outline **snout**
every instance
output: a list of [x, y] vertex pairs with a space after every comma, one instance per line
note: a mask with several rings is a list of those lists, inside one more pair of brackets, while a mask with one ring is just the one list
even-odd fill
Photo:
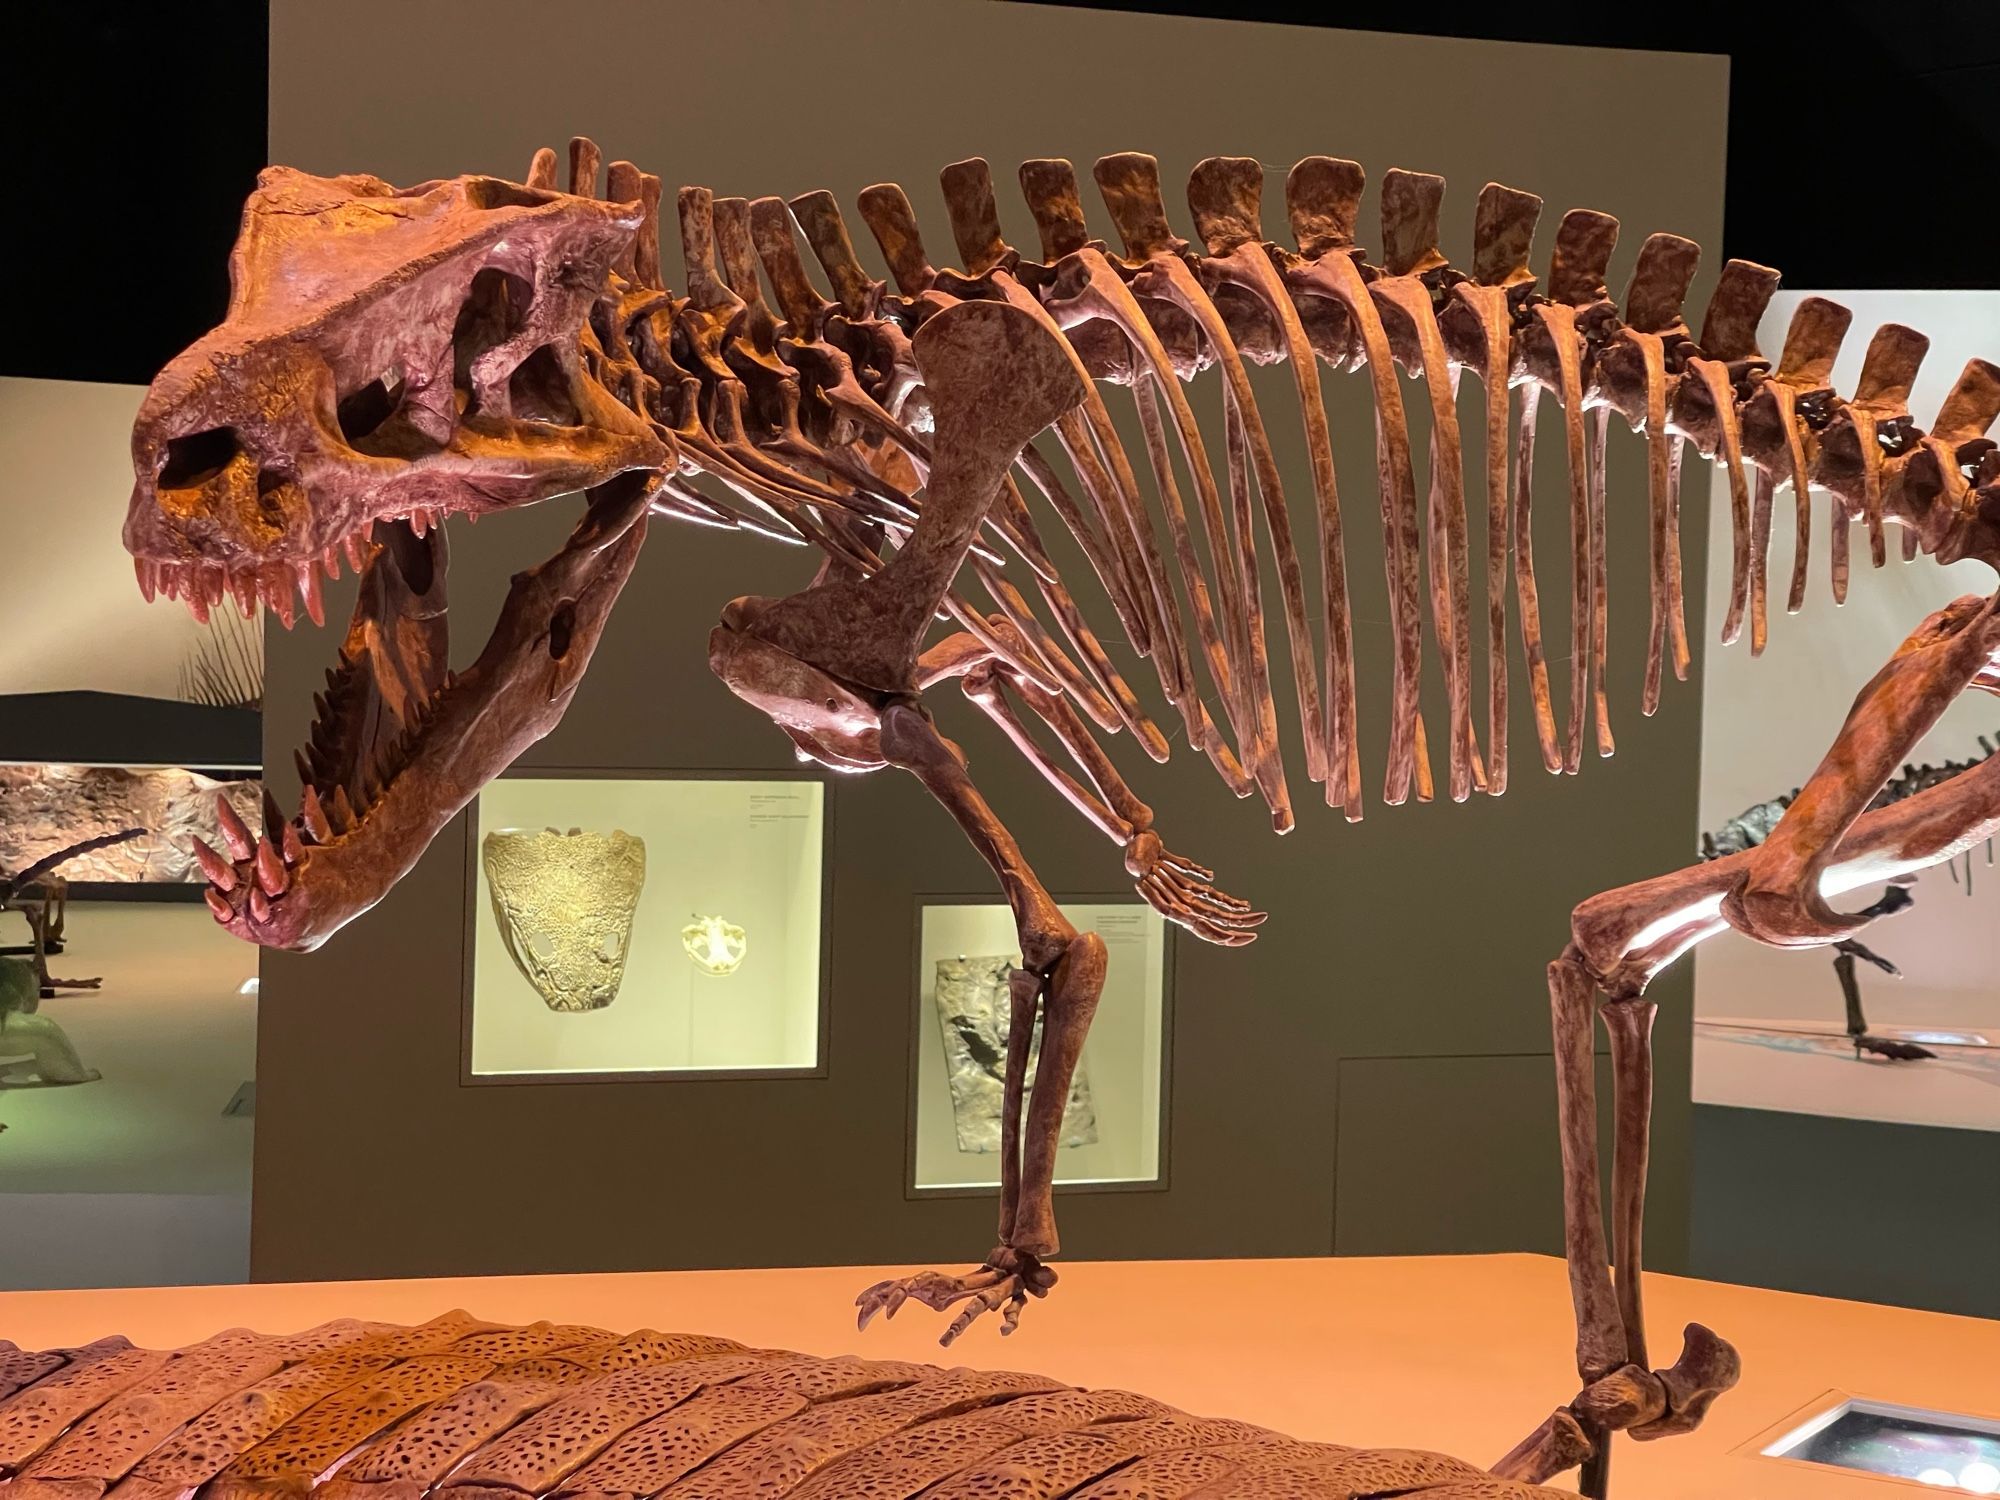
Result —
[[338, 575], [332, 555], [336, 542], [308, 497], [309, 480], [316, 471], [353, 461], [334, 423], [333, 379], [322, 361], [307, 347], [228, 349], [212, 336], [176, 360], [154, 383], [140, 409], [133, 433], [134, 485], [123, 533], [143, 591], [185, 598], [200, 615], [230, 593], [247, 614], [258, 598], [289, 617], [294, 594], [317, 616], [319, 574]]

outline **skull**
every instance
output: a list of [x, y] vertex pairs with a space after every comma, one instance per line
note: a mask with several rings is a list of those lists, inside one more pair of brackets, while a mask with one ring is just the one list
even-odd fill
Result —
[[318, 615], [316, 568], [333, 574], [343, 546], [353, 559], [375, 520], [412, 519], [421, 532], [447, 512], [484, 513], [591, 486], [625, 469], [661, 465], [665, 446], [645, 419], [615, 403], [584, 367], [578, 336], [617, 256], [638, 229], [638, 204], [614, 204], [472, 176], [399, 190], [367, 175], [326, 179], [275, 167], [261, 175], [232, 257], [233, 296], [225, 323], [172, 362], [149, 389], [132, 435], [136, 482], [123, 534], [144, 588], [185, 597], [200, 615], [230, 590], [245, 610], [260, 597], [290, 623], [293, 590]]
[[[605, 355], [593, 322], [620, 304], [645, 208], [472, 175], [398, 190], [371, 176], [322, 178], [274, 167], [259, 177], [232, 259], [232, 299], [225, 323], [174, 361], [148, 391], [132, 435], [136, 480], [124, 532], [143, 592], [183, 598], [199, 619], [229, 593], [247, 616], [260, 600], [289, 628], [299, 607], [321, 624], [320, 577], [338, 578], [341, 555], [362, 575], [357, 606], [297, 766], [305, 791], [297, 818], [263, 831], [269, 852], [206, 855], [211, 910], [232, 933], [268, 945], [310, 949], [379, 899], [463, 804], [560, 718], [635, 558], [659, 475], [677, 462], [670, 434], [600, 384]], [[463, 674], [448, 673], [443, 518], [486, 514], [586, 489], [588, 514], [557, 557], [516, 577], [485, 650]]]

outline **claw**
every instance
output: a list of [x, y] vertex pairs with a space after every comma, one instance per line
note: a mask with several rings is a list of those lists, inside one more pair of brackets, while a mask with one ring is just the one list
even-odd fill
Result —
[[252, 858], [255, 846], [248, 827], [230, 804], [225, 794], [218, 794], [217, 801], [218, 825], [232, 857], [239, 860]]
[[276, 848], [265, 838], [260, 838], [256, 844], [255, 863], [256, 884], [267, 897], [274, 897], [282, 894], [287, 887], [288, 877], [282, 860]]
[[207, 879], [222, 892], [232, 891], [238, 882], [233, 864], [196, 835], [191, 840], [194, 854]]

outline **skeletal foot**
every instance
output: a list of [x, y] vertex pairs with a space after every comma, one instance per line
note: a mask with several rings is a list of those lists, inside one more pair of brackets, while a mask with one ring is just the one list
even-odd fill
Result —
[[931, 1270], [874, 1284], [857, 1297], [857, 1328], [865, 1328], [878, 1312], [893, 1318], [905, 1301], [914, 1300], [942, 1313], [961, 1301], [965, 1303], [938, 1342], [947, 1347], [982, 1315], [1002, 1308], [1002, 1336], [1014, 1332], [1028, 1296], [1046, 1297], [1058, 1275], [1032, 1255], [1003, 1246], [996, 1249], [979, 1269], [958, 1277]]

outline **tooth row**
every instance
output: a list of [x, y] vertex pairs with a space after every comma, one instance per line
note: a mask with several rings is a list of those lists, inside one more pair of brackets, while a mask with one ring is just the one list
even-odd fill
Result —
[[304, 562], [274, 562], [235, 568], [218, 563], [165, 561], [135, 557], [135, 571], [140, 590], [148, 603], [160, 596], [184, 600], [196, 620], [204, 623], [227, 593], [245, 619], [251, 618], [260, 602], [289, 629], [296, 620], [299, 603], [315, 624], [325, 623], [321, 578], [339, 578], [338, 545]]
[[[184, 600], [197, 620], [203, 623], [227, 593], [247, 620], [261, 601], [288, 630], [295, 624], [299, 604], [316, 626], [325, 624], [320, 574], [332, 581], [341, 577], [339, 559], [344, 551], [350, 568], [359, 574], [367, 559], [367, 540], [355, 530], [306, 561], [277, 561], [233, 568], [222, 563], [197, 561], [177, 562], [135, 557], [135, 572], [143, 597], [149, 602], [160, 596]], [[439, 527], [446, 513], [445, 507], [413, 507], [404, 519], [418, 538]]]

